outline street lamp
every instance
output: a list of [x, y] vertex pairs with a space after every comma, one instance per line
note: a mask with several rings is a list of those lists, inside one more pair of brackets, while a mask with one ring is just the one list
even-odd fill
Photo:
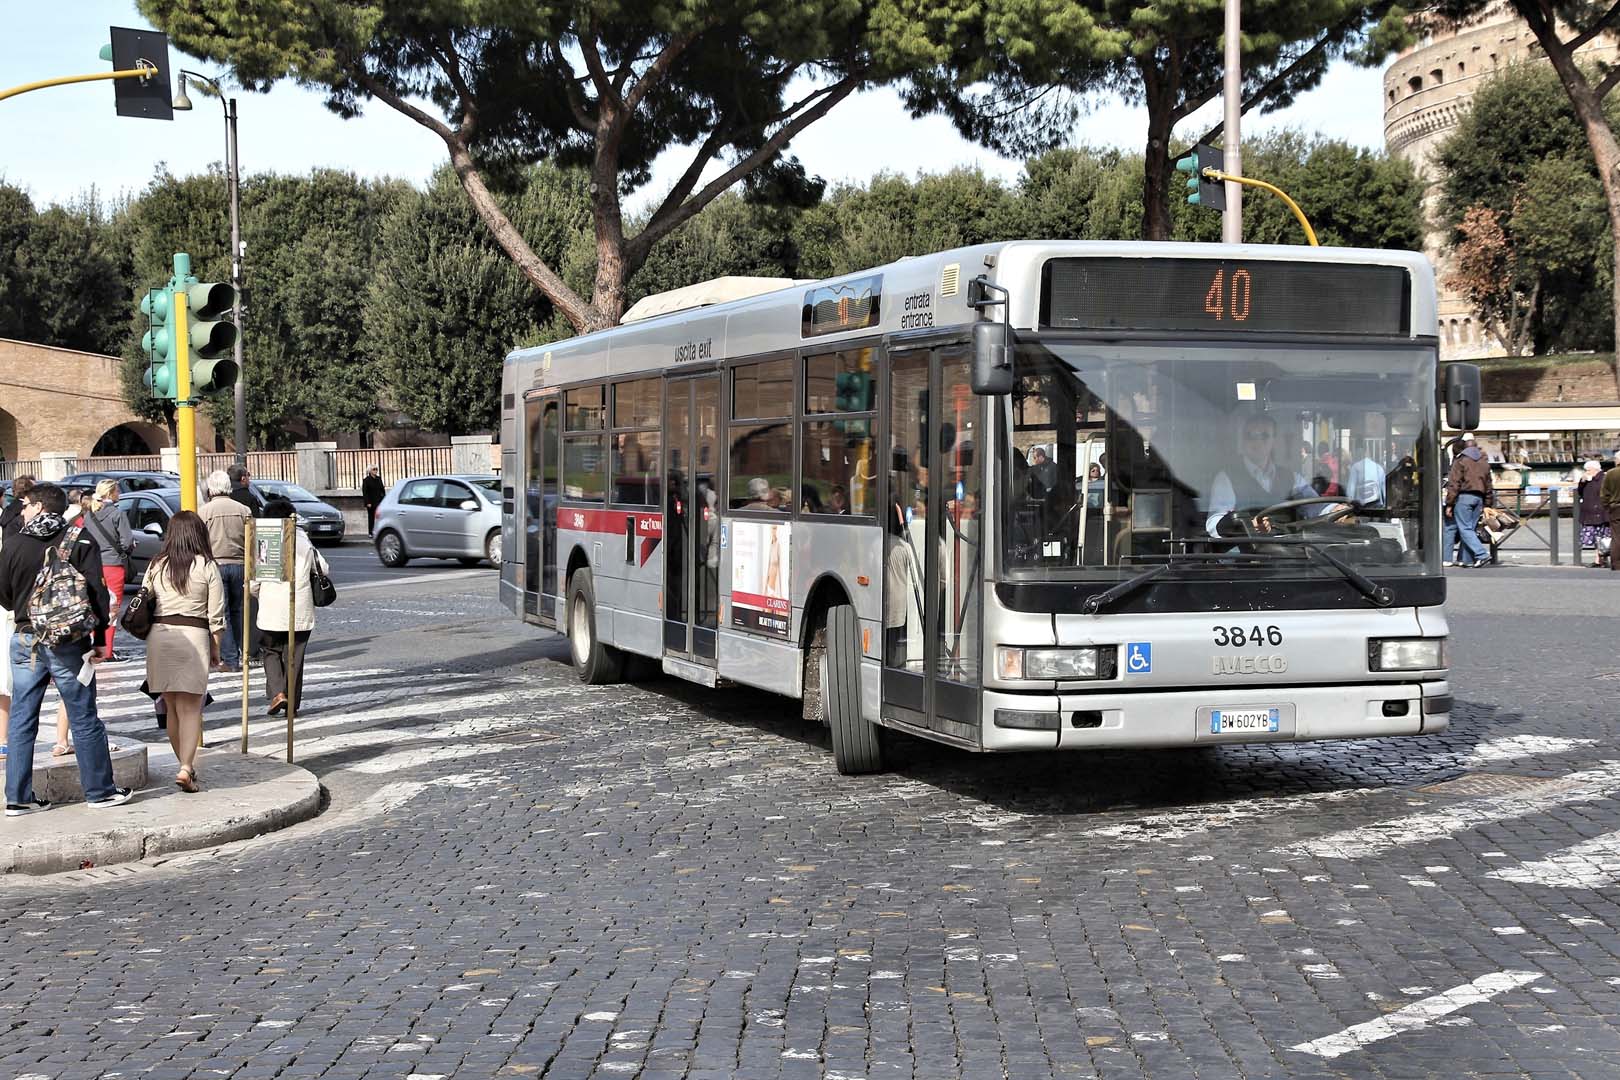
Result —
[[231, 256], [230, 279], [236, 293], [232, 322], [239, 328], [233, 351], [238, 373], [234, 385], [234, 429], [235, 453], [237, 464], [245, 466], [247, 447], [241, 305], [243, 245], [240, 234], [240, 217], [239, 162], [237, 142], [237, 107], [235, 98], [226, 99], [219, 83], [211, 77], [181, 68], [172, 107], [176, 111], [189, 111], [194, 107], [188, 95], [188, 78], [194, 78], [208, 85], [221, 102], [226, 125], [226, 168], [228, 188], [231, 238]]

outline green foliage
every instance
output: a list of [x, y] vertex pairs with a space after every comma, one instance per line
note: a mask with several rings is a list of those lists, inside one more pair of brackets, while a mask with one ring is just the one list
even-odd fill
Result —
[[[515, 346], [536, 344], [568, 334], [553, 322], [551, 309], [482, 229], [449, 169], [438, 172], [425, 192], [404, 196], [382, 224], [378, 255], [365, 300], [363, 349], [375, 366], [386, 399], [426, 429], [457, 435], [498, 426], [502, 357]], [[508, 204], [513, 219], [542, 227], [551, 258], [566, 266], [569, 249], [589, 225], [583, 180], [551, 168], [531, 171], [525, 190]]]
[[[1528, 330], [1537, 350], [1605, 348], [1614, 340], [1612, 293], [1615, 252], [1606, 203], [1586, 134], [1555, 71], [1540, 64], [1512, 67], [1482, 87], [1453, 134], [1438, 148], [1435, 159], [1443, 171], [1439, 203], [1442, 220], [1452, 229], [1452, 245], [1462, 242], [1458, 226], [1468, 212], [1480, 207], [1496, 214], [1514, 251], [1516, 289], [1538, 297]], [[1611, 124], [1620, 118], [1620, 102], [1604, 105]]]
[[793, 209], [755, 203], [734, 192], [719, 197], [681, 228], [658, 242], [652, 249], [647, 261], [630, 281], [629, 300], [723, 276], [798, 277], [800, 257], [791, 229], [798, 215]]
[[0, 185], [0, 336], [93, 352], [117, 351], [127, 318], [128, 286], [114, 244], [116, 239], [104, 216], [54, 206], [37, 212], [25, 193], [8, 185]]
[[880, 174], [863, 187], [846, 186], [837, 189], [827, 201], [805, 213], [794, 230], [804, 276], [829, 276], [878, 265], [903, 257], [947, 248], [1016, 237], [1021, 231], [1013, 193], [976, 169], [958, 169], [944, 174], [920, 176], [914, 181], [895, 174]]

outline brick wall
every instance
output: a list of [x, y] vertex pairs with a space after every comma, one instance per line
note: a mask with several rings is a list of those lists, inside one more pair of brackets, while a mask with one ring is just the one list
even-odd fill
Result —
[[1611, 402], [1620, 397], [1607, 362], [1602, 360], [1583, 360], [1541, 368], [1511, 368], [1486, 362], [1481, 364], [1484, 401], [1496, 403], [1533, 402], [1573, 402], [1594, 403]]

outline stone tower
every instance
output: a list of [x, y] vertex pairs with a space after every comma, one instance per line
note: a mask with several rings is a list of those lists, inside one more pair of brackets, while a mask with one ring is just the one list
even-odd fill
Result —
[[[1383, 74], [1385, 149], [1411, 162], [1426, 182], [1424, 209], [1427, 225], [1424, 249], [1436, 267], [1439, 286], [1440, 355], [1444, 359], [1469, 359], [1502, 354], [1501, 345], [1484, 330], [1470, 306], [1443, 285], [1450, 269], [1443, 248], [1445, 234], [1437, 223], [1439, 173], [1431, 160], [1435, 150], [1453, 131], [1473, 94], [1500, 70], [1519, 62], [1545, 62], [1532, 32], [1505, 5], [1478, 22], [1460, 30], [1430, 35], [1399, 56]], [[1598, 39], [1580, 51], [1583, 57], [1614, 59], [1618, 51], [1612, 39]]]

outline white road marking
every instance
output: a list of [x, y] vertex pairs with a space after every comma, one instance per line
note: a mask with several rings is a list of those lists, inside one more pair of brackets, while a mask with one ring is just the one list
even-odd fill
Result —
[[1352, 859], [1376, 855], [1390, 849], [1443, 839], [1483, 824], [1524, 816], [1562, 805], [1607, 798], [1620, 788], [1620, 762], [1608, 761], [1595, 768], [1577, 772], [1532, 791], [1471, 799], [1443, 808], [1385, 820], [1272, 849], [1276, 854]]
[[1543, 860], [1524, 863], [1490, 872], [1486, 876], [1491, 879], [1564, 888], [1596, 889], [1611, 886], [1620, 880], [1620, 831], [1608, 833], [1560, 850]]
[[1231, 828], [1253, 820], [1286, 813], [1290, 807], [1313, 802], [1333, 802], [1369, 794], [1382, 789], [1357, 788], [1346, 790], [1271, 797], [1240, 799], [1140, 816], [1129, 822], [1087, 831], [1083, 836], [1134, 842], [1172, 841], [1201, 834], [1213, 829]]
[[1478, 745], [1459, 763], [1466, 768], [1472, 768], [1491, 763], [1539, 755], [1561, 753], [1580, 747], [1594, 745], [1597, 740], [1530, 735], [1516, 735], [1493, 740]]
[[383, 755], [344, 766], [345, 771], [369, 775], [383, 775], [415, 767], [512, 750], [509, 745], [502, 744], [464, 745], [416, 748]]
[[1479, 977], [1471, 982], [1418, 1001], [1387, 1014], [1327, 1036], [1289, 1047], [1293, 1051], [1331, 1059], [1408, 1031], [1420, 1030], [1447, 1015], [1542, 978], [1544, 973], [1508, 970]]
[[461, 580], [481, 577], [490, 579], [492, 586], [498, 585], [499, 575], [492, 569], [468, 569], [432, 575], [409, 575], [368, 582], [349, 584], [344, 584], [340, 587], [344, 593], [362, 590], [405, 585], [422, 584]]

